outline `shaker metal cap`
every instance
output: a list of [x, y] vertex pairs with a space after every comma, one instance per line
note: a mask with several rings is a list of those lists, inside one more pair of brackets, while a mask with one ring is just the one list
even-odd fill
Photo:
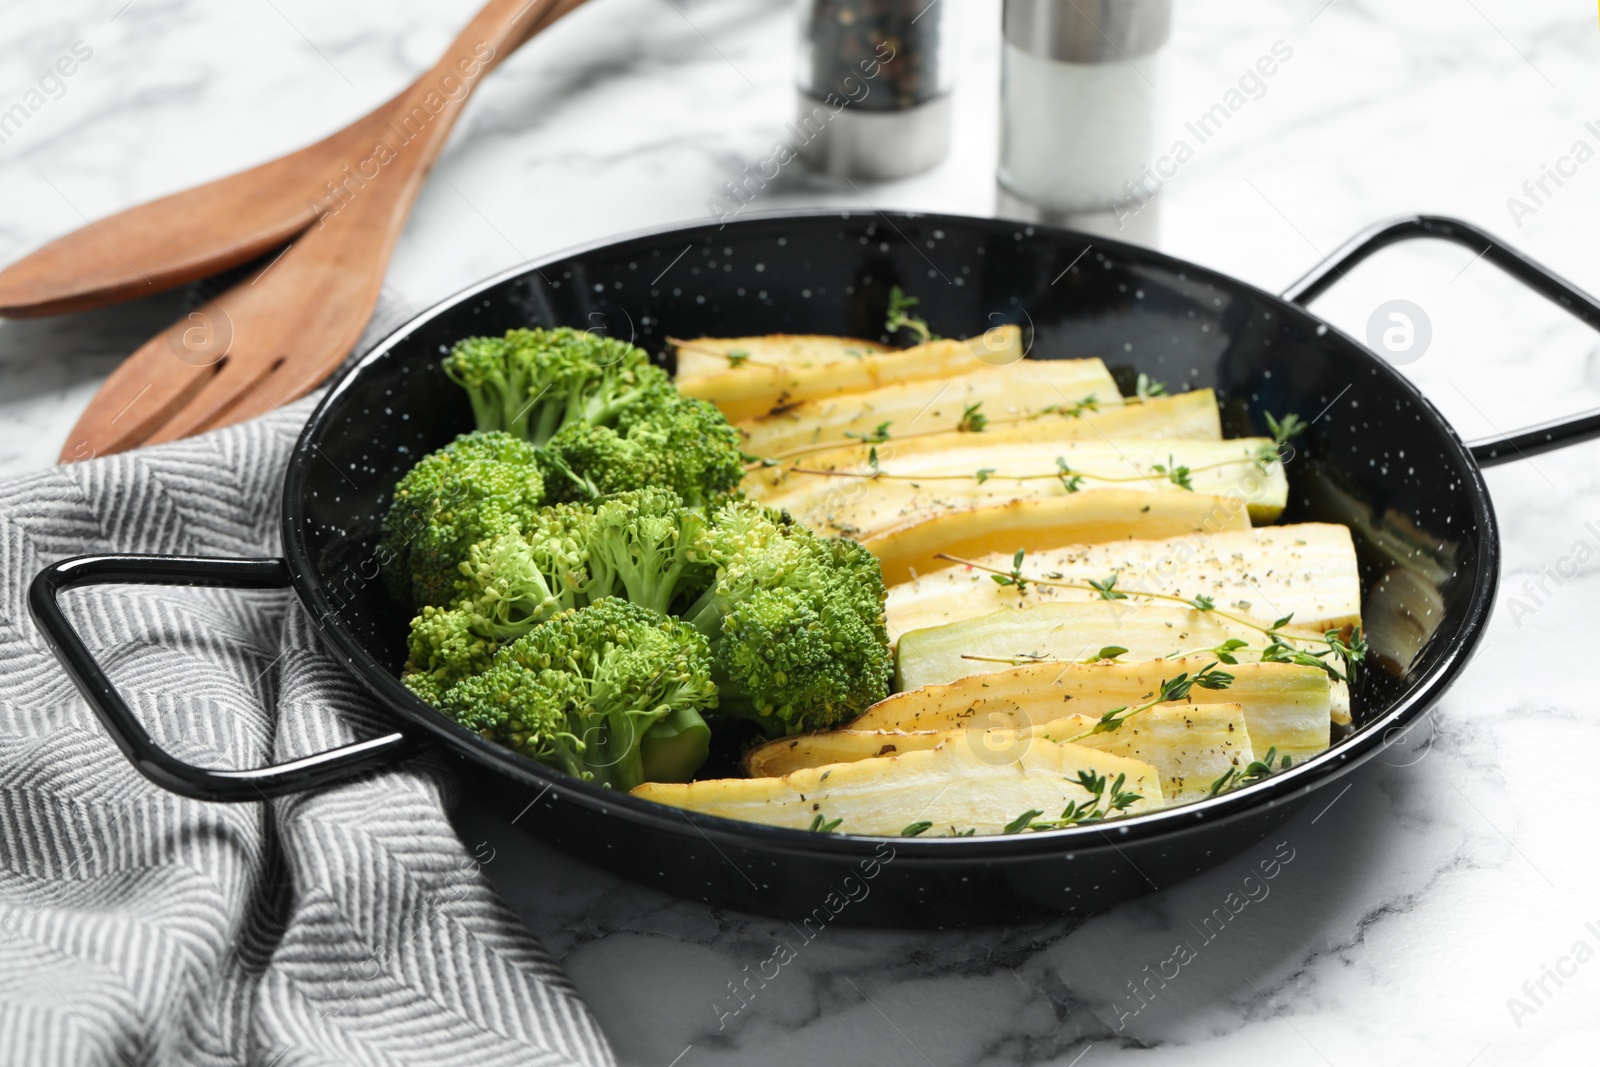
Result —
[[1027, 53], [1057, 61], [1089, 64], [1109, 62], [1155, 52], [1166, 42], [1170, 33], [1172, 0], [1004, 0], [1003, 29], [1005, 41]]

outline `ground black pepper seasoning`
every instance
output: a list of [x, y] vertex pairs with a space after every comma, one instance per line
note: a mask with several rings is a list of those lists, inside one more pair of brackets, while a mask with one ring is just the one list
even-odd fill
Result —
[[815, 168], [831, 175], [890, 180], [916, 173], [943, 161], [949, 150], [952, 76], [952, 4], [935, 0], [801, 0], [800, 11], [799, 115], [791, 127], [799, 142], [792, 147]]
[[860, 81], [868, 70], [879, 68], [868, 93], [852, 106], [875, 111], [904, 109], [925, 103], [946, 91], [939, 68], [943, 20], [930, 10], [930, 0], [813, 0], [805, 30], [810, 44], [809, 82], [803, 87], [820, 100], [830, 92], [849, 98], [852, 81]]

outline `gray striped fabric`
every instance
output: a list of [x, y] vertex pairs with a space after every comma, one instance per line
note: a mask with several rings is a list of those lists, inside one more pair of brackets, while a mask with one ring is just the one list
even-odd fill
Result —
[[[425, 758], [365, 782], [270, 804], [215, 805], [181, 799], [148, 783], [123, 759], [56, 664], [25, 611], [26, 584], [42, 565], [65, 556], [107, 551], [259, 556], [276, 552], [279, 483], [289, 449], [310, 407], [308, 400], [254, 422], [197, 439], [52, 470], [0, 486], [0, 1064], [601, 1064], [613, 1062], [606, 1041], [562, 974], [491, 889], [445, 817], [449, 779]], [[66, 594], [66, 611], [158, 741], [189, 762], [244, 767], [301, 755], [383, 730], [383, 717], [321, 644], [297, 602], [285, 592], [103, 587]]]

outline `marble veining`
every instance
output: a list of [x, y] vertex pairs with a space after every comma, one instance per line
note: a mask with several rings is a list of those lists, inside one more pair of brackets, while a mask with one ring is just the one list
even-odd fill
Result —
[[[725, 913], [639, 889], [540, 848], [510, 850], [514, 816], [464, 798], [457, 823], [495, 881], [568, 968], [628, 1064], [1097, 1064], [1119, 1057], [1142, 1064], [1588, 1063], [1600, 1033], [1600, 908], [1589, 891], [1600, 877], [1584, 768], [1600, 741], [1591, 665], [1600, 567], [1600, 446], [1588, 445], [1489, 472], [1506, 548], [1500, 607], [1477, 659], [1431, 715], [1328, 799], [1252, 850], [1187, 883], [1084, 920], [954, 931], [826, 930], [807, 942], [785, 923]], [[1581, 140], [1599, 150], [1600, 29], [1584, 6], [1448, 0], [1186, 0], [1161, 65], [1160, 152], [1278, 41], [1294, 58], [1158, 192], [1159, 248], [1278, 290], [1371, 221], [1415, 211], [1457, 215], [1486, 227], [1591, 291], [1600, 291], [1600, 164], [1545, 183], [1532, 213], [1512, 206]], [[419, 309], [493, 271], [618, 232], [704, 218], [723, 183], [766, 154], [792, 115], [793, 11], [770, 0], [596, 0], [509, 61], [479, 92], [420, 199], [388, 274], [389, 307]], [[463, 10], [416, 0], [207, 4], [194, 0], [7, 0], [0, 24], [0, 112], [21, 100], [79, 40], [94, 54], [0, 146], [0, 261], [94, 217], [288, 151], [352, 120], [416, 76], [455, 31]], [[1362, 338], [1377, 306], [1400, 297], [1422, 306], [1432, 326], [1430, 347], [1403, 368], [1469, 439], [1600, 404], [1600, 346], [1586, 330], [1456, 247], [1398, 248], [1361, 267], [1317, 306], [1336, 326]], [[0, 325], [0, 472], [45, 467], [98, 382], [126, 354], [200, 296], [190, 290], [86, 315]], [[968, 0], [958, 5], [962, 56], [952, 158], [926, 175], [881, 186], [828, 182], [787, 166], [751, 209], [813, 205], [993, 212], [999, 4]]]

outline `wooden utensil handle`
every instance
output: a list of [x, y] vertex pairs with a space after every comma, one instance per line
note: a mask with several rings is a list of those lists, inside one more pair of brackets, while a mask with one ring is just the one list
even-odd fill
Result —
[[[346, 168], [364, 160], [402, 102], [412, 98], [424, 83], [435, 84], [443, 73], [437, 64], [400, 93], [346, 127], [288, 156], [112, 214], [53, 240], [0, 272], [0, 317], [32, 317], [86, 310], [160, 292], [244, 264], [288, 243], [317, 220], [318, 207], [337, 187]], [[475, 76], [481, 77], [565, 10], [539, 20], [526, 2], [496, 0], [481, 10], [457, 40], [484, 44], [491, 53]]]
[[[462, 32], [440, 60], [391, 106], [381, 130], [365, 146], [351, 175], [349, 194], [322, 212], [321, 224], [300, 237], [265, 273], [230, 290], [152, 340], [117, 368], [92, 400], [69, 437], [60, 457], [66, 462], [174, 438], [248, 418], [305, 393], [326, 377], [347, 355], [374, 307], [388, 260], [418, 189], [478, 79], [522, 42], [580, 4], [583, 0], [495, 0]], [[198, 347], [186, 335], [201, 332]]]

